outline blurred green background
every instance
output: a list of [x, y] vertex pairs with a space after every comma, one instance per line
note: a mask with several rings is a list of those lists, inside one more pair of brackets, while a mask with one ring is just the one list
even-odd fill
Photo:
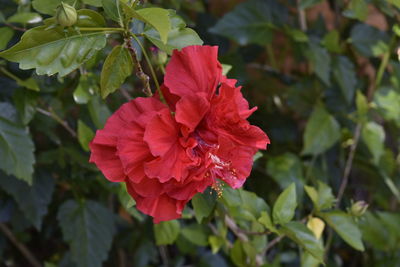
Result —
[[[251, 176], [241, 190], [224, 189], [223, 198], [217, 198], [211, 191], [195, 197], [180, 220], [154, 225], [150, 218], [137, 211], [124, 186], [108, 182], [94, 165], [88, 163], [89, 155], [88, 144], [97, 128], [101, 129], [109, 115], [129, 99], [143, 95], [143, 79], [135, 75], [137, 63], [129, 67], [132, 75], [118, 82], [113, 90], [104, 92], [100, 82], [103, 63], [113, 47], [124, 42], [124, 37], [117, 33], [99, 36], [88, 60], [82, 60], [72, 69], [61, 68], [56, 70], [31, 51], [16, 61], [25, 61], [37, 70], [21, 70], [17, 63], [0, 59], [0, 266], [116, 266], [120, 267], [169, 266], [319, 266], [323, 260], [327, 266], [400, 266], [400, 153], [400, 66], [396, 51], [399, 41], [400, 0], [247, 0], [172, 0], [122, 1], [137, 8], [154, 7], [177, 11], [168, 16], [174, 18], [167, 45], [150, 39], [160, 37], [148, 23], [127, 17], [125, 8], [118, 18], [118, 2], [111, 0], [82, 0], [75, 3], [76, 10], [87, 8], [98, 12], [99, 19], [89, 18], [89, 22], [102, 27], [119, 28], [118, 22], [139, 37], [151, 59], [151, 63], [161, 83], [167, 55], [172, 49], [200, 43], [219, 46], [219, 58], [230, 78], [236, 78], [251, 106], [259, 106], [250, 121], [264, 130], [272, 140], [268, 150], [257, 154]], [[0, 0], [0, 49], [6, 49], [19, 42], [26, 30], [43, 25], [43, 20], [51, 17], [60, 0]], [[132, 41], [145, 74], [149, 76], [154, 90], [150, 69], [138, 44]], [[65, 30], [56, 25], [60, 40], [69, 34], [85, 36], [86, 31]], [[42, 28], [33, 35], [39, 40], [26, 42], [45, 42], [47, 32]], [[44, 54], [56, 51], [44, 45], [38, 48]], [[278, 219], [283, 214], [287, 214], [287, 220]], [[55, 53], [55, 57], [61, 58], [63, 54]], [[57, 75], [47, 76], [49, 70]]]

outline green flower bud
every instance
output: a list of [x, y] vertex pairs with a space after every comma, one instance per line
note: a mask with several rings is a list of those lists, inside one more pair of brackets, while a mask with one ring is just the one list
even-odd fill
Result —
[[351, 214], [354, 216], [360, 217], [361, 216], [365, 213], [369, 205], [364, 201], [358, 201], [354, 203], [353, 203], [350, 209]]
[[71, 26], [76, 23], [77, 19], [77, 13], [74, 7], [71, 6], [62, 2], [61, 3], [57, 8], [55, 18], [58, 24], [64, 27], [68, 27]]

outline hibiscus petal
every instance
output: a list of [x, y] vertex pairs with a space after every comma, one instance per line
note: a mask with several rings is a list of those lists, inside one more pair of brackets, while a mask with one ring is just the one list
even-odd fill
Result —
[[179, 129], [171, 114], [169, 110], [164, 109], [153, 117], [148, 123], [145, 130], [144, 135], [144, 140], [148, 145], [152, 154], [155, 156], [162, 156], [168, 151], [177, 143], [178, 137], [178, 133]]
[[180, 51], [174, 50], [172, 57], [166, 68], [166, 74], [164, 78], [164, 83], [169, 89], [172, 94], [181, 96], [204, 92], [209, 98], [215, 93], [216, 88], [222, 77], [222, 68], [217, 58], [218, 54], [218, 47], [204, 46], [189, 46], [184, 48]]
[[188, 169], [189, 169], [192, 163], [190, 159], [183, 148], [177, 143], [163, 156], [157, 158], [149, 162], [145, 163], [144, 169], [147, 176], [154, 178], [158, 178], [161, 183], [164, 183], [168, 181], [173, 178], [178, 181], [185, 179], [188, 173]]
[[166, 221], [180, 218], [184, 207], [188, 200], [178, 200], [171, 198], [165, 194], [163, 194], [157, 197], [151, 198], [146, 197], [142, 197], [136, 193], [136, 192], [128, 182], [127, 185], [128, 192], [135, 200], [137, 209], [142, 212], [153, 217], [153, 222], [158, 223], [162, 221]]
[[188, 95], [182, 98], [177, 102], [176, 107], [176, 113], [175, 117], [176, 121], [188, 127], [189, 132], [193, 132], [203, 118], [205, 114], [209, 111], [209, 102], [206, 98], [196, 94], [197, 95]]
[[163, 185], [156, 179], [151, 179], [147, 177], [143, 178], [140, 183], [135, 183], [128, 181], [127, 180], [127, 184], [133, 188], [137, 194], [143, 197], [150, 197], [152, 198], [160, 196], [165, 191]]
[[170, 182], [166, 183], [164, 188], [167, 194], [174, 199], [183, 200], [191, 199], [194, 195], [200, 192], [204, 192], [205, 189], [213, 184], [213, 180], [209, 177], [209, 178], [204, 177], [203, 179], [199, 180], [194, 180], [187, 183], [181, 184], [180, 184], [176, 182]]

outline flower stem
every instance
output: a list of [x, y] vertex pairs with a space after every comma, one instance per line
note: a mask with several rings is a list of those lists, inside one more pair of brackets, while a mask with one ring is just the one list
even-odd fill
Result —
[[135, 34], [131, 33], [129, 34], [133, 37], [140, 47], [147, 62], [149, 66], [150, 70], [152, 76], [157, 89], [158, 94], [159, 93], [161, 101], [165, 104], [167, 105], [166, 101], [160, 88], [159, 82], [158, 82], [156, 74], [152, 65], [149, 57], [147, 54], [147, 53], [142, 44]]

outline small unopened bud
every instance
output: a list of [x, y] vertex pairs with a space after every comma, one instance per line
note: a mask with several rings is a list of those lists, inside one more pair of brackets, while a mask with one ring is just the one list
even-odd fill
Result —
[[364, 201], [358, 201], [354, 203], [353, 203], [350, 209], [351, 214], [354, 216], [360, 217], [361, 216], [365, 213], [369, 205]]
[[62, 26], [64, 27], [68, 27], [73, 25], [76, 23], [77, 19], [77, 12], [74, 7], [71, 6], [62, 2], [61, 3], [57, 8], [55, 18], [57, 23]]
[[325, 223], [320, 219], [316, 217], [312, 217], [312, 218], [308, 220], [307, 225], [308, 228], [312, 231], [314, 235], [317, 239], [318, 240], [320, 239], [322, 234], [325, 227]]
[[167, 53], [155, 47], [151, 47], [152, 55], [152, 62], [156, 65], [164, 65], [167, 61], [168, 58]]

